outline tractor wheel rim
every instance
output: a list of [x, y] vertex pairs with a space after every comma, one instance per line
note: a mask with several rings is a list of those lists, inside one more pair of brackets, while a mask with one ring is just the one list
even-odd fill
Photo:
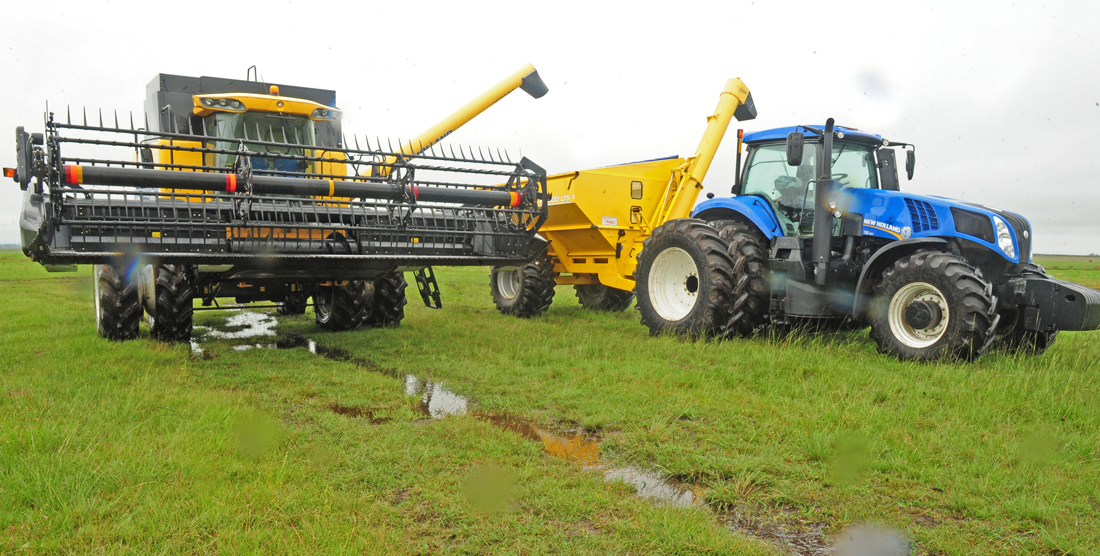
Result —
[[[888, 311], [889, 326], [895, 337], [906, 346], [916, 349], [926, 348], [934, 344], [942, 338], [950, 320], [950, 314], [947, 300], [941, 291], [933, 285], [923, 282], [913, 282], [900, 288], [891, 299]], [[942, 315], [939, 321], [926, 328], [917, 329], [907, 323], [906, 316], [906, 311], [910, 304], [917, 301], [922, 301], [935, 304], [940, 308]]]
[[690, 314], [698, 301], [699, 279], [698, 267], [692, 257], [684, 249], [673, 247], [663, 251], [655, 257], [648, 278], [648, 291], [654, 308], [658, 315], [669, 321], [678, 321]]
[[501, 271], [497, 272], [497, 284], [499, 292], [504, 298], [513, 299], [517, 297], [520, 290], [522, 277], [520, 268], [510, 271]]

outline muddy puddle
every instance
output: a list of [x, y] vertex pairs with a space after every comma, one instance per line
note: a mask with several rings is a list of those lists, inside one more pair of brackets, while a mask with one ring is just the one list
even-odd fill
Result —
[[[406, 373], [403, 377], [405, 394], [419, 397], [419, 407], [426, 420], [440, 419], [452, 416], [465, 416], [493, 423], [499, 428], [511, 431], [527, 439], [541, 443], [547, 455], [577, 463], [584, 470], [601, 473], [605, 481], [625, 483], [633, 488], [638, 496], [661, 505], [709, 510], [702, 499], [689, 484], [673, 480], [659, 473], [631, 467], [615, 467], [601, 457], [599, 438], [580, 431], [550, 430], [505, 414], [479, 411], [470, 399], [447, 388], [444, 383]], [[896, 532], [871, 526], [856, 525], [833, 535], [826, 534], [826, 524], [804, 522], [783, 511], [775, 511], [766, 516], [749, 513], [726, 512], [714, 514], [731, 533], [764, 540], [795, 556], [908, 556], [913, 546]], [[277, 318], [272, 314], [243, 310], [230, 315], [223, 328], [195, 326], [195, 339], [191, 343], [193, 354], [203, 356], [202, 342], [211, 339], [244, 341], [234, 342], [233, 349], [239, 351], [258, 349], [304, 349], [331, 360], [353, 363], [375, 372], [386, 372], [345, 350], [319, 344], [308, 338], [296, 335], [278, 335], [275, 330]], [[375, 424], [387, 422], [388, 418], [377, 419], [369, 409], [344, 406], [334, 403], [327, 407], [333, 412], [350, 417], [364, 418]]]

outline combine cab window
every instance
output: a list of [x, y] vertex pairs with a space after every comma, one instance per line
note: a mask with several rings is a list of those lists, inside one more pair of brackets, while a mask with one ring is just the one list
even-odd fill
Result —
[[[221, 138], [247, 139], [243, 147], [258, 154], [250, 156], [253, 169], [259, 171], [267, 171], [278, 174], [291, 174], [310, 171], [310, 164], [307, 160], [296, 159], [292, 157], [309, 155], [304, 147], [315, 144], [312, 120], [301, 116], [288, 116], [258, 112], [241, 113], [217, 113], [207, 117], [206, 128], [208, 135]], [[237, 154], [220, 153], [216, 155], [215, 165], [223, 167], [232, 166], [237, 162]], [[217, 141], [216, 148], [238, 151], [242, 143]], [[280, 156], [263, 156], [264, 152]], [[260, 141], [269, 144], [256, 144], [251, 141]]]

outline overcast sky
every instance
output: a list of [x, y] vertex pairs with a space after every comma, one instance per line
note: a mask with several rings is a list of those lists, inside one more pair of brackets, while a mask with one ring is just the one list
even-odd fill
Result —
[[[821, 124], [832, 115], [838, 123], [918, 145], [916, 176], [902, 190], [956, 198], [1021, 213], [1032, 221], [1037, 253], [1100, 254], [1100, 183], [1092, 137], [1100, 127], [1100, 46], [1096, 38], [1100, 2], [681, 2], [603, 4], [599, 2], [368, 2], [334, 4], [282, 0], [266, 2], [23, 2], [6, 4], [0, 43], [0, 66], [5, 73], [0, 120], [0, 164], [14, 166], [14, 126], [41, 132], [45, 102], [58, 111], [66, 104], [141, 114], [146, 86], [157, 73], [243, 78], [254, 63], [266, 81], [335, 89], [347, 133], [409, 138], [527, 62], [535, 64], [551, 91], [537, 101], [518, 91], [448, 138], [447, 142], [497, 147], [527, 156], [553, 173], [692, 152], [727, 77], [741, 77], [752, 91], [760, 117], [743, 125], [747, 131], [797, 124]], [[22, 195], [14, 181], [0, 181], [0, 243], [18, 243], [17, 220]], [[730, 132], [705, 182], [708, 191], [727, 194], [734, 175], [735, 139]]]

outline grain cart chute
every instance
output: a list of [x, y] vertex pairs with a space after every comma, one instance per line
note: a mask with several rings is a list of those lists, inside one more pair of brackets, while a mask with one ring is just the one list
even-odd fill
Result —
[[912, 179], [915, 164], [914, 147], [854, 129], [835, 126], [830, 118], [823, 127], [799, 126], [762, 131], [744, 136], [747, 149], [745, 169], [733, 187], [733, 197], [708, 199], [695, 208], [691, 218], [668, 221], [650, 234], [639, 257], [636, 290], [642, 321], [654, 333], [666, 332], [701, 337], [748, 336], [767, 326], [810, 325], [818, 329], [858, 329], [870, 325], [870, 335], [882, 352], [906, 359], [977, 358], [992, 346], [1011, 352], [1043, 352], [1061, 331], [1100, 329], [1100, 292], [1046, 275], [1043, 268], [1032, 263], [1032, 229], [1021, 214], [948, 199], [900, 192], [895, 149], [905, 149], [907, 176]]
[[654, 230], [668, 220], [687, 216], [702, 189], [702, 183], [731, 120], [751, 120], [757, 115], [750, 91], [740, 79], [728, 79], [714, 113], [707, 117], [707, 126], [694, 154], [687, 158], [671, 157], [603, 168], [557, 174], [548, 177], [548, 190], [551, 195], [549, 217], [539, 233], [550, 241], [549, 251], [525, 266], [493, 269], [490, 280], [494, 300], [501, 313], [528, 317], [543, 313], [550, 305], [556, 284], [573, 285], [581, 304], [590, 309], [615, 311], [625, 309], [633, 299], [634, 273], [643, 242]]
[[538, 98], [547, 91], [532, 66], [527, 65], [410, 142], [365, 139], [344, 143], [334, 91], [204, 77], [158, 76], [150, 86], [145, 126], [120, 125], [118, 117], [47, 114], [44, 135], [16, 130], [17, 168], [5, 170], [26, 192], [20, 223], [24, 253], [46, 266], [94, 264], [97, 330], [112, 340], [135, 338], [144, 307], [153, 337], [177, 341], [190, 339], [194, 298], [213, 309], [217, 298], [233, 298], [236, 302], [275, 301], [282, 312], [301, 313], [312, 296], [318, 325], [335, 330], [397, 325], [404, 316], [406, 283], [402, 271], [414, 270], [426, 303], [440, 304], [430, 265], [518, 265], [545, 249], [536, 233], [546, 217], [545, 172], [525, 158], [515, 162], [500, 152], [447, 147], [438, 141], [518, 87]]

